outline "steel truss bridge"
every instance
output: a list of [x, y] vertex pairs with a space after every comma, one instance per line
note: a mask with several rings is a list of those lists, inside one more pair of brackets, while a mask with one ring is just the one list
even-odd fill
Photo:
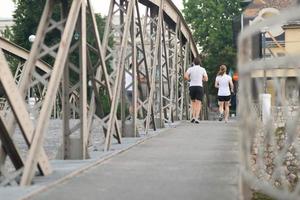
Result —
[[[0, 72], [1, 90], [0, 139], [1, 143], [0, 156], [0, 186], [15, 185], [30, 185], [36, 174], [47, 176], [53, 171], [44, 147], [45, 137], [52, 119], [57, 117], [62, 123], [62, 133], [60, 153], [62, 159], [89, 159], [88, 148], [93, 141], [92, 132], [93, 126], [99, 127], [97, 134], [104, 137], [103, 151], [110, 151], [113, 143], [122, 143], [122, 136], [137, 136], [162, 127], [168, 123], [189, 118], [189, 101], [187, 97], [187, 86], [183, 80], [183, 75], [190, 62], [198, 53], [190, 31], [179, 11], [170, 0], [102, 0], [101, 3], [110, 3], [103, 37], [100, 38], [95, 15], [89, 0], [47, 0], [38, 27], [35, 39], [29, 52], [0, 37]], [[228, 169], [240, 168], [236, 174], [240, 180], [234, 186], [239, 187], [240, 199], [247, 199], [247, 195], [254, 189], [278, 199], [299, 199], [300, 184], [299, 179], [300, 148], [299, 143], [300, 126], [299, 97], [300, 70], [299, 51], [289, 54], [288, 50], [284, 56], [253, 60], [253, 37], [267, 27], [277, 26], [299, 21], [300, 7], [294, 6], [278, 15], [244, 29], [239, 39], [238, 57], [239, 73], [239, 94], [240, 148], [240, 162], [238, 168], [234, 163]], [[190, 126], [183, 122], [178, 130], [189, 130], [187, 134], [174, 134], [177, 142], [193, 143], [195, 148], [189, 148], [183, 153], [194, 155], [202, 170], [214, 170], [213, 178], [217, 178], [214, 173], [219, 170], [223, 176], [232, 179], [224, 171], [221, 164], [202, 169], [202, 159], [191, 153], [201, 144], [207, 144], [207, 138], [211, 140], [205, 151], [210, 153], [222, 146], [221, 153], [227, 153], [222, 145], [229, 146], [229, 152], [237, 139], [233, 130], [225, 126], [219, 126], [218, 122], [201, 123], [201, 128]], [[133, 90], [132, 110], [130, 115], [126, 103], [125, 73], [130, 73], [133, 78], [132, 86]], [[258, 105], [254, 102], [253, 91], [263, 95], [266, 91], [267, 85], [271, 86], [272, 104]], [[25, 152], [20, 152], [19, 146], [14, 137], [19, 130], [28, 147]], [[217, 161], [224, 159], [228, 163], [227, 157], [218, 158], [221, 154], [203, 154], [205, 158], [218, 157]], [[205, 99], [201, 118], [207, 118]], [[190, 142], [191, 129], [198, 139]], [[203, 133], [208, 133], [207, 137], [199, 137], [199, 129]], [[197, 181], [204, 181], [203, 185], [207, 186], [207, 179], [201, 177]], [[289, 96], [286, 88], [294, 88]], [[212, 187], [210, 194], [214, 195], [216, 190]], [[236, 155], [232, 154], [232, 160], [237, 160]], [[160, 159], [167, 160], [162, 153]], [[226, 180], [224, 186], [231, 187]], [[290, 42], [285, 45], [299, 44]]]
[[[17, 184], [22, 186], [31, 184], [33, 178], [37, 170], [43, 175], [48, 175], [53, 171], [43, 146], [50, 118], [61, 118], [63, 122], [61, 152], [63, 159], [74, 159], [74, 152], [77, 152], [76, 159], [88, 159], [88, 147], [91, 142], [91, 133], [92, 125], [101, 126], [105, 137], [104, 151], [109, 151], [113, 139], [122, 144], [122, 136], [130, 133], [134, 136], [138, 136], [139, 132], [148, 133], [149, 129], [155, 130], [175, 121], [189, 118], [189, 105], [187, 95], [187, 87], [183, 80], [183, 74], [193, 58], [198, 55], [197, 49], [188, 26], [179, 11], [170, 0], [109, 0], [98, 2], [110, 4], [103, 38], [100, 38], [96, 20], [96, 16], [89, 0], [75, 0], [71, 1], [55, 0], [47, 0], [37, 30], [35, 39], [29, 52], [0, 37], [0, 75], [2, 88], [4, 93], [1, 97], [0, 134], [1, 144], [0, 155], [1, 185]], [[125, 72], [130, 73], [133, 78], [132, 87], [133, 87], [132, 114], [128, 114], [126, 107], [126, 90], [124, 82]], [[13, 138], [16, 128], [20, 129], [28, 147], [25, 155], [20, 154], [18, 147]], [[14, 170], [7, 170], [5, 164], [10, 159]], [[59, 18], [53, 14], [58, 7], [61, 11]], [[49, 35], [59, 32], [54, 40], [49, 40]], [[76, 134], [77, 145], [71, 145]], [[9, 68], [17, 69], [13, 74]], [[208, 118], [204, 111], [202, 118]], [[125, 124], [131, 117], [131, 124]], [[76, 118], [76, 124], [69, 123]], [[131, 71], [128, 66], [133, 66]]]

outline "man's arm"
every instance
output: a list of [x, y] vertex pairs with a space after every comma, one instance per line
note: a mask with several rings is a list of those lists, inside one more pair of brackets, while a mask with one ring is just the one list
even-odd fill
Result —
[[188, 81], [190, 80], [190, 77], [188, 72], [187, 71], [184, 75], [184, 79]]

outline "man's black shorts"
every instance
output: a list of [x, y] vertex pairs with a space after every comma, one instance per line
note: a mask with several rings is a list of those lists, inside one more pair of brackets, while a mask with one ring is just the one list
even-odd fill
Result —
[[128, 90], [126, 91], [127, 99], [128, 103], [131, 104], [132, 103], [133, 95], [133, 91], [132, 90]]
[[203, 88], [200, 86], [190, 86], [189, 88], [190, 96], [191, 100], [198, 100], [202, 101], [203, 99]]
[[223, 101], [221, 102], [226, 101], [230, 101], [231, 97], [230, 95], [228, 96], [218, 96], [218, 101]]

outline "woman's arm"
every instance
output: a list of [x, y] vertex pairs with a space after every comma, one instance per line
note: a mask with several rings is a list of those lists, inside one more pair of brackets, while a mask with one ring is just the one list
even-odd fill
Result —
[[231, 78], [229, 82], [230, 88], [232, 93], [234, 93], [234, 85], [232, 80]]

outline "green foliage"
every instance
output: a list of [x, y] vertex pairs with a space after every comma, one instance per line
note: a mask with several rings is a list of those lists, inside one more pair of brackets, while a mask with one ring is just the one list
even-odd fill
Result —
[[[6, 29], [4, 35], [13, 42], [26, 49], [29, 50], [31, 46], [31, 44], [28, 39], [30, 35], [35, 35], [43, 10], [45, 4], [45, 0], [14, 0], [17, 7], [13, 16], [15, 24], [11, 28], [11, 30]], [[99, 14], [97, 14], [96, 19], [101, 39], [103, 36], [105, 25], [105, 18]], [[60, 37], [60, 32], [56, 30], [56, 32], [51, 32], [49, 37], [48, 35], [45, 42], [50, 45], [55, 44]], [[60, 6], [55, 6], [53, 17], [58, 21], [60, 17]], [[88, 20], [88, 24], [90, 24], [91, 20]], [[89, 43], [91, 40], [91, 38], [88, 38]]]
[[232, 27], [233, 19], [240, 14], [240, 0], [183, 0], [184, 7], [183, 11], [185, 19], [193, 31], [193, 35], [198, 44], [202, 49], [203, 65], [207, 70], [210, 80], [208, 85], [210, 92], [215, 94], [214, 83], [214, 79], [219, 68], [219, 65], [226, 64], [229, 68], [236, 69], [236, 50], [233, 46], [233, 31]]
[[20, 46], [28, 50], [30, 49], [31, 45], [31, 44], [27, 38], [31, 35], [35, 35], [40, 18], [45, 4], [45, 0], [14, 0], [14, 4], [15, 3], [17, 8], [16, 9], [14, 15], [13, 14], [15, 24], [12, 27], [11, 33], [7, 34], [9, 35], [9, 39]]
[[[38, 25], [42, 14], [45, 3], [45, 0], [13, 0], [17, 7], [13, 16], [15, 24], [9, 29], [7, 28], [3, 35], [11, 41], [28, 50], [31, 48], [31, 44], [28, 39], [30, 35], [35, 35], [37, 30]], [[52, 46], [59, 42], [61, 34], [59, 30], [55, 29], [48, 33], [45, 38], [45, 42], [48, 46]], [[100, 33], [100, 37], [104, 37], [103, 36], [105, 25], [105, 18], [98, 14], [97, 13], [96, 18], [98, 28]], [[61, 8], [58, 3], [54, 8], [53, 17], [56, 21], [59, 21], [61, 17]], [[70, 59], [74, 64], [78, 64], [79, 60], [78, 52], [76, 52], [75, 55], [70, 55]], [[42, 58], [42, 59], [51, 65], [53, 64], [53, 58], [49, 56]], [[88, 37], [88, 42], [92, 43], [95, 41], [94, 37]], [[88, 25], [90, 28], [91, 21], [88, 16]]]
[[272, 198], [267, 195], [260, 192], [254, 192], [253, 195], [252, 200], [276, 200]]
[[3, 37], [11, 40], [12, 36], [12, 32], [10, 28], [7, 26], [6, 26], [4, 30], [1, 31], [1, 33]]

